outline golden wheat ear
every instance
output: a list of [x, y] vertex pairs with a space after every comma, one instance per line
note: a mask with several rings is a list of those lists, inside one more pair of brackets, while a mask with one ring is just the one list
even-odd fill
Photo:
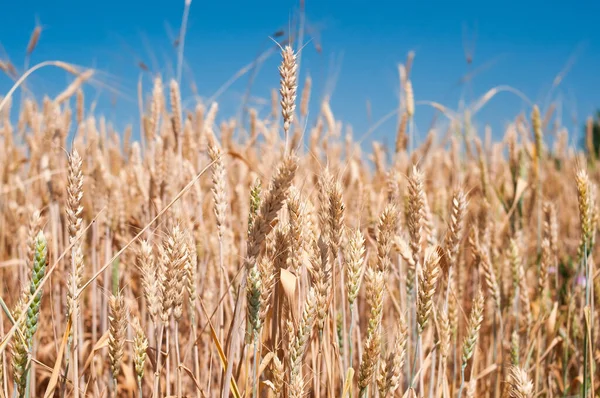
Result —
[[534, 387], [532, 382], [529, 378], [525, 370], [516, 366], [511, 366], [509, 372], [507, 379], [508, 389], [509, 390], [508, 397], [513, 398], [532, 398], [534, 395]]
[[108, 352], [110, 368], [114, 384], [114, 389], [117, 390], [117, 377], [121, 374], [121, 370], [124, 353], [124, 348], [127, 326], [128, 311], [125, 305], [124, 297], [119, 293], [116, 296], [111, 294], [109, 301], [110, 312], [109, 319]]

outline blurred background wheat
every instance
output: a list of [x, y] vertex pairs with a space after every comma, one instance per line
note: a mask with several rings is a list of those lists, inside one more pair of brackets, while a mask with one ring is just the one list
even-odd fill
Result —
[[[119, 130], [88, 95], [88, 86], [105, 84], [110, 93], [112, 78], [99, 69], [62, 61], [29, 62], [45, 38], [41, 24], [31, 33], [22, 70], [5, 56], [0, 67], [11, 83], [0, 103], [0, 397], [68, 396], [211, 397], [538, 397], [597, 396], [598, 316], [594, 303], [600, 293], [596, 257], [598, 158], [600, 127], [592, 114], [582, 128], [560, 118], [561, 102], [553, 96], [569, 67], [560, 71], [545, 102], [539, 104], [511, 86], [491, 86], [480, 96], [457, 106], [423, 99], [413, 82], [414, 50], [398, 65], [399, 99], [392, 112], [369, 124], [366, 134], [354, 136], [333, 110], [330, 93], [317, 98], [312, 77], [301, 70], [301, 57], [308, 43], [321, 50], [306, 21], [303, 1], [287, 30], [272, 35], [269, 50], [234, 75], [233, 79], [251, 79], [261, 57], [275, 58], [280, 66], [267, 71], [280, 80], [262, 109], [247, 98], [238, 99], [240, 112], [220, 110], [217, 94], [230, 88], [226, 82], [213, 96], [186, 101], [184, 42], [192, 3], [184, 3], [173, 73], [156, 73], [142, 61], [138, 89], [136, 123]], [[478, 125], [479, 111], [505, 91], [525, 109], [505, 121], [501, 135]], [[53, 69], [71, 77], [56, 95], [38, 96], [30, 79]], [[419, 133], [419, 110], [428, 109], [448, 122], [433, 122], [423, 137]]]

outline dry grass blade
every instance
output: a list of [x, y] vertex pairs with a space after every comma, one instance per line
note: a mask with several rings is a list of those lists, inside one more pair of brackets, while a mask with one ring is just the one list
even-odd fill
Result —
[[45, 392], [44, 394], [44, 398], [49, 398], [54, 396], [54, 392], [58, 384], [62, 368], [62, 362], [68, 341], [71, 327], [71, 319], [68, 319], [64, 334], [61, 343], [60, 347], [57, 353], [57, 359], [54, 365], [54, 367]]
[[[211, 322], [210, 317], [203, 304], [200, 299], [200, 305], [207, 319], [208, 324], [210, 328], [211, 337], [214, 344], [217, 350], [222, 367], [223, 371], [227, 370], [228, 364], [227, 359], [223, 350], [221, 343], [220, 343], [216, 332]], [[235, 398], [241, 398], [241, 396], [237, 384], [233, 378], [230, 381], [232, 393], [233, 393]]]

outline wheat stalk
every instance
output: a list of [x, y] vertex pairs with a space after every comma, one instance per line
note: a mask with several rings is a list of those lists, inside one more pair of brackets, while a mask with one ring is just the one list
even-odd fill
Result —
[[288, 367], [289, 371], [288, 378], [289, 381], [288, 392], [290, 398], [300, 398], [304, 396], [304, 382], [302, 374], [302, 364], [305, 352], [311, 337], [311, 330], [315, 321], [316, 311], [316, 292], [312, 287], [308, 293], [304, 306], [300, 322], [295, 332], [292, 324], [288, 319], [287, 324], [288, 333], [291, 332], [288, 348]]
[[67, 312], [71, 318], [73, 345], [73, 382], [74, 396], [79, 397], [79, 373], [78, 369], [79, 355], [79, 323], [78, 319], [80, 310], [79, 307], [78, 292], [81, 286], [83, 274], [83, 254], [82, 245], [77, 239], [81, 238], [83, 223], [82, 215], [83, 209], [81, 202], [83, 195], [83, 185], [82, 160], [75, 148], [69, 158], [69, 168], [67, 190], [67, 202], [66, 211], [68, 223], [69, 241], [72, 245], [71, 256], [71, 271], [68, 284], [69, 288], [67, 292], [67, 301], [68, 305]]

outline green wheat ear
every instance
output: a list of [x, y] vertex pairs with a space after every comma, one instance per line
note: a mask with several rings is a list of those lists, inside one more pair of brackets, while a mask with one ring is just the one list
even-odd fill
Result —
[[249, 344], [256, 336], [260, 331], [261, 327], [260, 312], [260, 304], [261, 282], [260, 274], [257, 266], [255, 264], [250, 270], [248, 274], [247, 291], [246, 290], [247, 302], [247, 327], [246, 342]]
[[[17, 336], [12, 343], [12, 361], [13, 375], [19, 397], [25, 396], [26, 379], [28, 360], [28, 347], [24, 338]], [[21, 316], [26, 303], [24, 301], [27, 297], [21, 297], [18, 301], [13, 311], [14, 318], [18, 320]], [[19, 330], [23, 337], [26, 335], [25, 321], [19, 322]]]
[[42, 292], [36, 293], [45, 275], [47, 262], [47, 242], [43, 232], [40, 231], [36, 237], [35, 244], [35, 248], [33, 265], [30, 288], [30, 299], [33, 297], [32, 303], [27, 310], [27, 318], [26, 322], [27, 328], [26, 336], [29, 347], [31, 350], [32, 344], [33, 336], [37, 330]]
[[[13, 368], [15, 372], [15, 378], [19, 397], [28, 396], [27, 388], [28, 389], [30, 366], [29, 357], [33, 347], [33, 338], [38, 326], [40, 307], [42, 292], [36, 293], [45, 275], [47, 262], [47, 242], [43, 232], [39, 232], [35, 239], [34, 246], [33, 266], [32, 271], [29, 292], [25, 289], [23, 296], [20, 300], [14, 312], [15, 319], [20, 318], [22, 311], [26, 311], [26, 317], [25, 322], [20, 324], [21, 330], [25, 339], [16, 339], [13, 348]], [[31, 305], [27, 308], [24, 306], [31, 300]]]
[[261, 203], [261, 194], [262, 188], [261, 184], [260, 179], [256, 179], [256, 180], [251, 188], [250, 193], [250, 208], [248, 220], [248, 234], [252, 233], [251, 232], [253, 223], [255, 218], [258, 213]]

